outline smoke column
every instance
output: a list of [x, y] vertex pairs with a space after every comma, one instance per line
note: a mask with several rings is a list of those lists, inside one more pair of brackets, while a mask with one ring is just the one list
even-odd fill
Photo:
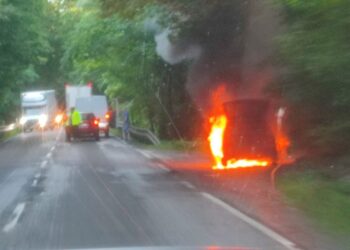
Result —
[[193, 99], [203, 111], [211, 108], [210, 97], [213, 91], [220, 85], [225, 85], [227, 90], [222, 98], [223, 102], [239, 98], [252, 97], [257, 97], [261, 96], [266, 85], [272, 82], [276, 76], [276, 71], [271, 60], [275, 47], [273, 40], [279, 29], [279, 18], [275, 9], [268, 1], [244, 0], [225, 0], [217, 2], [208, 15], [199, 17], [193, 21], [191, 27], [185, 32], [174, 38], [171, 37], [172, 33], [170, 29], [163, 29], [154, 36], [157, 44], [156, 51], [164, 60], [171, 64], [179, 63], [185, 60], [191, 60], [192, 62], [189, 72], [186, 86]]

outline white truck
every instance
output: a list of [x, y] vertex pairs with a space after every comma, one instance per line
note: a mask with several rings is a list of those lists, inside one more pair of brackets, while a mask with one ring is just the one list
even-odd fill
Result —
[[71, 85], [66, 85], [65, 88], [66, 109], [66, 113], [69, 114], [71, 108], [76, 106], [77, 99], [82, 98], [92, 97], [92, 85], [90, 84], [87, 85], [75, 85], [77, 86]]
[[53, 128], [57, 111], [57, 102], [56, 97], [55, 90], [43, 90], [41, 91], [37, 91], [23, 92], [21, 95], [21, 110], [22, 115], [20, 119], [20, 124], [24, 131], [31, 131], [37, 128], [44, 129]]

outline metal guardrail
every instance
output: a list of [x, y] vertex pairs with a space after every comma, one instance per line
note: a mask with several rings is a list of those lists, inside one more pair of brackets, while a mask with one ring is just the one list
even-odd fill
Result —
[[160, 144], [160, 140], [158, 138], [154, 133], [147, 129], [143, 129], [134, 127], [131, 127], [129, 130], [131, 136], [137, 136], [141, 137], [146, 138], [151, 142], [154, 144]]
[[[136, 137], [140, 137], [147, 140], [153, 144], [160, 144], [160, 141], [158, 137], [151, 131], [149, 129], [139, 128], [132, 126], [129, 128], [129, 132], [131, 136]], [[123, 128], [123, 124], [118, 122], [117, 127], [118, 128], [122, 129]]]

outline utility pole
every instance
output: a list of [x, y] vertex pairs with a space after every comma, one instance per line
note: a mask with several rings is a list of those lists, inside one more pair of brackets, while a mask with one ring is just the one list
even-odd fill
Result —
[[118, 98], [115, 98], [115, 127], [118, 128], [118, 123], [119, 109], [119, 105]]

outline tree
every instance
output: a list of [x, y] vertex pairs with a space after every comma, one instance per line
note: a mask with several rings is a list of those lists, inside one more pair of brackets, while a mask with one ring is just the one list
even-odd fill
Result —
[[[0, 88], [0, 98], [1, 102], [0, 109], [0, 121], [7, 120], [13, 120], [18, 114], [14, 111], [15, 107], [19, 107], [19, 95], [20, 91], [38, 80], [39, 76], [36, 70], [37, 66], [45, 64], [47, 54], [50, 48], [47, 38], [46, 30], [44, 26], [45, 12], [47, 1], [43, 0], [27, 0], [29, 1], [14, 0], [10, 1], [6, 0], [1, 0], [0, 4], [0, 79], [1, 83]], [[13, 112], [8, 112], [10, 110]]]
[[287, 31], [281, 39], [281, 54], [284, 62], [287, 66], [288, 72], [284, 77], [284, 82], [281, 86], [281, 90], [284, 96], [291, 104], [295, 112], [291, 116], [291, 120], [294, 136], [300, 147], [318, 154], [340, 154], [348, 152], [350, 144], [350, 87], [349, 83], [350, 75], [350, 47], [348, 31], [350, 27], [350, 18], [348, 14], [350, 10], [350, 2], [346, 0], [332, 1], [321, 1], [317, 0], [301, 1], [281, 0], [286, 10]]
[[187, 123], [191, 122], [191, 119], [184, 120], [181, 114], [190, 113], [194, 114], [195, 110], [185, 90], [186, 73], [187, 67], [181, 66], [172, 66], [164, 62], [155, 52], [155, 43], [153, 34], [144, 29], [144, 21], [148, 13], [139, 13], [138, 17], [130, 19], [118, 14], [103, 16], [98, 6], [86, 8], [82, 7], [75, 15], [79, 16], [73, 26], [71, 25], [65, 36], [64, 54], [62, 60], [62, 65], [70, 82], [83, 83], [89, 81], [93, 81], [98, 90], [105, 93], [112, 99], [116, 97], [128, 102], [132, 101], [131, 112], [133, 123], [139, 126], [148, 127], [156, 132], [163, 138], [175, 138], [179, 137], [174, 127], [180, 127], [182, 134], [187, 137], [193, 136], [192, 132]]

